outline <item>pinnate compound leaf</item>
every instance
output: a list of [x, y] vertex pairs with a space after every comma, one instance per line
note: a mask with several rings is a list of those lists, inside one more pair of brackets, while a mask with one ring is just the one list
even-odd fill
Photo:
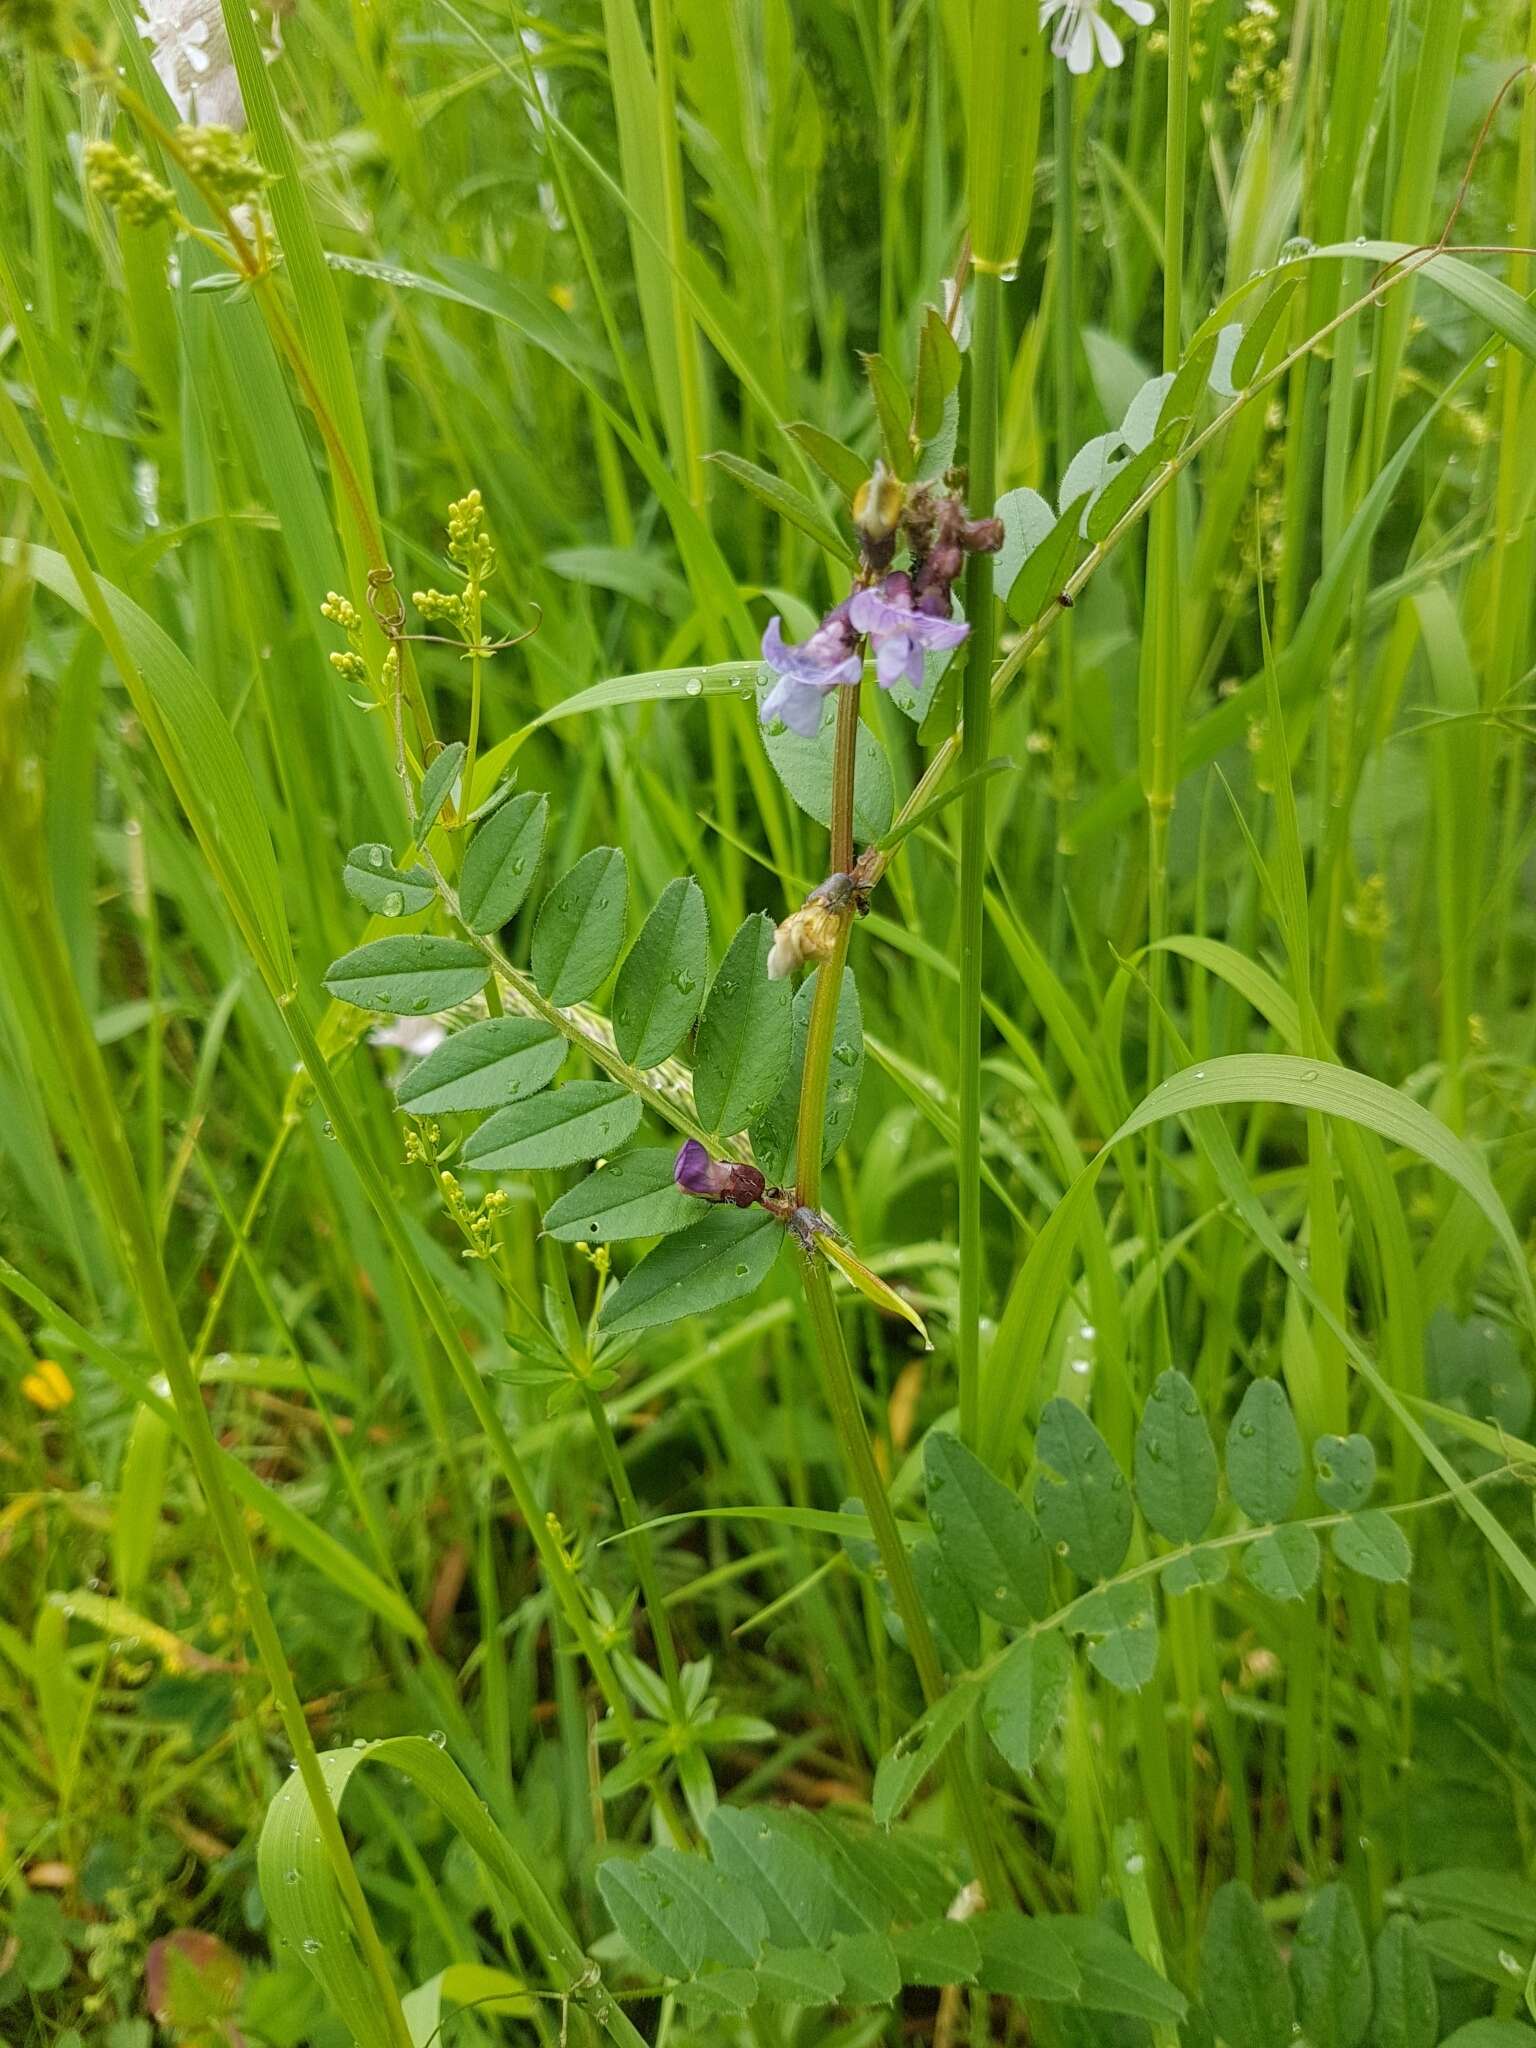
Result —
[[982, 1989], [1009, 1997], [1062, 2001], [1076, 1998], [1082, 1980], [1074, 1958], [1057, 1930], [1044, 1921], [1007, 1910], [983, 1911], [966, 1922], [982, 1956], [977, 1981]]
[[1219, 1468], [1214, 1446], [1193, 1385], [1183, 1373], [1169, 1368], [1157, 1378], [1143, 1412], [1136, 1439], [1133, 1474], [1136, 1499], [1148, 1524], [1170, 1544], [1197, 1543], [1208, 1527], [1217, 1504]]
[[765, 969], [775, 930], [765, 913], [749, 915], [734, 936], [712, 984], [699, 1027], [695, 1046], [694, 1097], [700, 1120], [709, 1130], [727, 1133], [742, 1130], [762, 1115], [779, 1087], [791, 1054], [791, 989], [787, 980], [770, 981]]
[[531, 966], [535, 983], [548, 1001], [562, 1006], [583, 1001], [597, 989], [613, 965], [623, 941], [627, 893], [627, 870], [623, 852], [615, 848], [595, 848], [587, 854], [556, 883], [541, 906], [532, 941]]
[[752, 1293], [767, 1275], [784, 1243], [783, 1227], [763, 1210], [713, 1207], [696, 1223], [665, 1237], [642, 1258], [604, 1303], [598, 1323], [607, 1336], [631, 1333], [712, 1309]]
[[1022, 1777], [1027, 1777], [1035, 1768], [1063, 1712], [1071, 1673], [1071, 1651], [1058, 1633], [1050, 1632], [1017, 1640], [987, 1682], [982, 1723], [999, 1754]]
[[1046, 1538], [1079, 1577], [1089, 1581], [1107, 1579], [1120, 1568], [1131, 1539], [1133, 1516], [1127, 1483], [1101, 1434], [1084, 1412], [1065, 1399], [1055, 1397], [1042, 1412], [1035, 1447], [1043, 1467], [1036, 1480], [1035, 1503], [1039, 1524]]
[[1228, 2042], [1247, 2044], [1247, 2048], [1291, 2048], [1295, 2019], [1294, 1997], [1285, 1965], [1249, 1887], [1235, 1881], [1223, 1885], [1212, 1899], [1201, 1949], [1201, 1996], [1219, 2033]]
[[366, 843], [350, 849], [343, 870], [343, 880], [347, 893], [372, 913], [392, 917], [411, 914], [428, 907], [437, 892], [430, 873], [421, 866], [403, 872], [395, 867], [389, 846], [377, 843]]
[[398, 1106], [417, 1116], [496, 1109], [534, 1095], [550, 1083], [566, 1058], [567, 1043], [551, 1026], [536, 1018], [508, 1016], [485, 1019], [449, 1036], [444, 1043], [412, 1066], [395, 1092]]
[[629, 1238], [665, 1235], [701, 1218], [700, 1201], [677, 1187], [674, 1178], [675, 1153], [672, 1148], [639, 1147], [605, 1163], [551, 1206], [544, 1216], [544, 1230], [561, 1242], [607, 1243]]
[[1312, 1450], [1316, 1490], [1324, 1505], [1337, 1511], [1352, 1512], [1365, 1506], [1373, 1489], [1376, 1475], [1375, 1449], [1367, 1436], [1356, 1433], [1347, 1437], [1324, 1435], [1316, 1440]]
[[1302, 1445], [1287, 1395], [1276, 1379], [1258, 1379], [1251, 1382], [1230, 1427], [1226, 1444], [1227, 1481], [1232, 1498], [1248, 1517], [1256, 1523], [1279, 1523], [1293, 1511], [1299, 1491], [1302, 1471]]
[[1341, 1882], [1321, 1886], [1308, 1905], [1297, 1928], [1291, 1963], [1299, 2016], [1310, 2048], [1357, 2048], [1365, 2037], [1372, 2006], [1372, 1979], [1365, 1939], [1353, 1897]]
[[772, 1942], [785, 1949], [824, 1948], [834, 1923], [837, 1904], [836, 1891], [823, 1864], [802, 1834], [781, 1825], [771, 1809], [719, 1806], [709, 1817], [705, 1831], [716, 1863], [752, 1890], [765, 1912]]
[[698, 1014], [708, 965], [708, 914], [702, 890], [690, 876], [670, 881], [645, 921], [620, 970], [613, 995], [614, 1040], [623, 1059], [644, 1070], [670, 1057]]
[[934, 1918], [899, 1930], [891, 1937], [903, 1983], [933, 1988], [977, 1982], [981, 1967], [981, 1950], [966, 1922]]
[[536, 875], [548, 824], [548, 798], [536, 792], [524, 792], [501, 804], [475, 832], [464, 859], [459, 891], [460, 912], [468, 929], [480, 933], [492, 932], [508, 921], [521, 906]]
[[1259, 1592], [1278, 1601], [1287, 1602], [1302, 1599], [1316, 1582], [1320, 1561], [1319, 1544], [1313, 1531], [1303, 1523], [1289, 1523], [1270, 1530], [1245, 1547], [1242, 1554], [1242, 1574]]
[[481, 952], [465, 942], [423, 933], [403, 933], [374, 940], [344, 955], [328, 967], [322, 980], [329, 994], [359, 1009], [401, 1015], [422, 1016], [438, 1014], [468, 1000], [482, 989], [491, 971]]
[[640, 1120], [643, 1105], [618, 1082], [572, 1081], [548, 1093], [515, 1104], [494, 1114], [471, 1135], [464, 1148], [464, 1163], [484, 1172], [556, 1168], [577, 1164], [617, 1149], [633, 1134]]
[[1383, 1509], [1365, 1509], [1331, 1531], [1331, 1546], [1342, 1564], [1361, 1575], [1383, 1583], [1402, 1583], [1410, 1577], [1412, 1566], [1412, 1552], [1406, 1537], [1393, 1517]]
[[418, 839], [432, 826], [461, 770], [467, 750], [462, 742], [453, 742], [444, 748], [425, 769], [420, 782], [416, 816], [416, 828]]
[[878, 1763], [870, 1808], [876, 1823], [887, 1828], [898, 1818], [980, 1702], [980, 1687], [973, 1683], [961, 1683], [942, 1695]]
[[1433, 2048], [1439, 2036], [1438, 1996], [1430, 1961], [1413, 1920], [1396, 1914], [1384, 1923], [1373, 1951], [1375, 1989], [1369, 2048]]
[[931, 1431], [923, 1448], [929, 1521], [951, 1574], [959, 1581], [982, 1614], [1017, 1628], [1046, 1615], [1051, 1603], [1049, 1556], [1040, 1528], [1016, 1493], [997, 1479], [952, 1433]]
[[1150, 1587], [1145, 1581], [1118, 1582], [1097, 1589], [1081, 1603], [1069, 1624], [1073, 1632], [1090, 1636], [1089, 1660], [1117, 1690], [1128, 1693], [1140, 1690], [1155, 1675], [1159, 1646], [1155, 1601]]
[[1101, 1919], [1075, 1915], [1046, 1916], [1044, 1922], [1060, 1936], [1082, 1976], [1076, 2003], [1091, 2010], [1120, 2014], [1158, 2024], [1179, 2021], [1188, 2008], [1184, 1996], [1142, 1958], [1129, 1941]]

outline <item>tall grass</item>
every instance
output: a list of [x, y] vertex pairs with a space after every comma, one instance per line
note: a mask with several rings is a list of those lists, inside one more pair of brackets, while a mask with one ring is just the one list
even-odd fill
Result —
[[[204, 10], [213, 75], [237, 81], [245, 119], [233, 173], [183, 130], [129, 0], [8, 9], [0, 85], [0, 1302], [7, 1499], [0, 1508], [0, 2032], [20, 2042], [565, 2040], [1005, 2038], [1050, 2044], [1414, 2043], [1517, 2048], [1536, 2019], [1531, 1516], [1536, 922], [1532, 917], [1536, 15], [1522, 0], [1169, 0], [1112, 66], [1071, 74], [1023, 0], [394, 0], [273, 15]], [[790, 1184], [767, 1208], [694, 1207], [654, 1168], [640, 1243], [584, 1222], [585, 1168], [548, 1146], [505, 1170], [457, 1110], [403, 1116], [390, 1091], [419, 1069], [347, 960], [374, 940], [453, 935], [470, 977], [443, 1022], [524, 1018], [655, 1156], [688, 1138]], [[861, 487], [879, 462], [1004, 521], [955, 589], [970, 635], [912, 702], [864, 677], [800, 753], [754, 715], [768, 619], [792, 642], [888, 566]], [[547, 966], [560, 879], [598, 847], [622, 850], [628, 925], [572, 1001]], [[689, 1010], [667, 1051], [637, 1067], [617, 951], [661, 900]], [[506, 918], [477, 920], [471, 868], [507, 784], [549, 796], [548, 831]], [[638, 1316], [637, 1251], [689, 1226], [727, 1245], [684, 1317]], [[796, 998], [759, 975], [770, 928], [846, 873]], [[771, 1074], [771, 1106], [726, 1118], [714, 1035]], [[478, 489], [496, 564], [457, 611], [416, 595], [461, 587]], [[682, 949], [686, 875], [708, 916], [708, 962]], [[559, 943], [595, 947], [607, 895]]]

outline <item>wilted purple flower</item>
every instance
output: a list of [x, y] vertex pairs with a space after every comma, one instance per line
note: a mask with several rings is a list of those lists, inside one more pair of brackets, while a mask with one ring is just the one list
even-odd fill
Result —
[[766, 1184], [764, 1176], [756, 1167], [743, 1163], [714, 1160], [700, 1140], [687, 1139], [679, 1150], [674, 1166], [674, 1182], [684, 1192], [716, 1203], [730, 1203], [744, 1210], [761, 1199]]
[[923, 682], [923, 652], [953, 648], [961, 643], [970, 631], [967, 623], [916, 609], [911, 578], [900, 570], [886, 577], [880, 584], [856, 594], [850, 602], [850, 618], [857, 631], [868, 635], [874, 648], [878, 681], [887, 690], [902, 678], [917, 687]]
[[804, 642], [793, 646], [783, 641], [781, 619], [775, 615], [765, 630], [762, 643], [763, 660], [779, 679], [762, 703], [760, 717], [765, 724], [777, 718], [803, 737], [813, 738], [819, 729], [824, 693], [840, 684], [858, 684], [863, 670], [857, 635], [850, 621], [850, 604], [846, 601], [830, 611], [813, 634]]

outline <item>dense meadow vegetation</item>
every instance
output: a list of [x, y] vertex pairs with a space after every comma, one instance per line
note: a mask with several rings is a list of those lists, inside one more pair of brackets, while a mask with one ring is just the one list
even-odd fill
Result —
[[9, 0], [0, 60], [0, 2038], [70, 2048], [1007, 2042], [1053, 2048], [1536, 2048], [1536, 1421], [1536, 633], [1536, 10], [1525, 0], [979, 0]]

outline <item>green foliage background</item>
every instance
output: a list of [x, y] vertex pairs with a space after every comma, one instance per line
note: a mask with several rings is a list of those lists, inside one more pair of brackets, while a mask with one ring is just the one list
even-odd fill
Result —
[[[170, 113], [125, 0], [66, 15], [62, 52], [0, 44], [0, 864], [0, 1543], [0, 2030], [10, 2039], [146, 2048], [157, 2007], [172, 2038], [283, 2043], [613, 2035], [871, 2041], [901, 2030], [1140, 2044], [1529, 2042], [1536, 1666], [1531, 1650], [1534, 578], [1536, 17], [1526, 0], [1181, 0], [1076, 84], [1009, 0], [392, 0], [294, 9], [280, 36], [226, 9], [278, 262], [238, 283], [211, 243], [114, 214], [80, 173], [87, 140], [138, 149], [205, 233], [217, 225], [153, 130]], [[399, 747], [468, 742], [475, 802], [505, 773], [550, 798], [542, 867], [499, 942], [521, 969], [547, 887], [598, 846], [623, 849], [630, 937], [677, 876], [703, 892], [713, 969], [748, 916], [783, 917], [826, 872], [831, 773], [762, 738], [752, 708], [765, 620], [798, 640], [849, 586], [851, 489], [877, 457], [953, 451], [982, 492], [1059, 494], [1152, 377], [1190, 360], [1191, 424], [1067, 552], [1010, 499], [1009, 605], [977, 611], [965, 700], [1000, 676], [993, 729], [960, 799], [907, 832], [852, 942], [864, 1044], [856, 1113], [821, 1199], [934, 1339], [840, 1290], [861, 1415], [955, 1685], [929, 1715], [885, 1597], [793, 1252], [754, 1295], [597, 1352], [594, 1311], [636, 1248], [588, 1249], [544, 1215], [582, 1170], [436, 1174], [390, 1098], [406, 1059], [324, 989], [330, 965], [390, 928], [348, 853], [413, 850], [366, 579], [386, 559], [402, 596], [445, 582], [445, 507], [479, 488], [499, 555], [482, 614], [494, 657], [420, 643]], [[884, 830], [955, 727], [953, 686], [924, 721], [865, 681], [860, 839]], [[849, 1889], [751, 1945], [764, 1878], [736, 1810], [768, 1805], [795, 1854]], [[673, 1815], [702, 1907], [651, 1948], [621, 1901]], [[970, 1869], [962, 1769], [1030, 1925], [944, 1920]], [[1255, 1388], [1274, 1390], [1300, 1459], [1291, 1491], [1243, 1466]], [[230, 1980], [193, 1948], [179, 1997], [156, 2000], [150, 1946], [177, 1929], [214, 1936], [241, 1959]], [[935, 306], [970, 344], [952, 401], [934, 404]], [[338, 672], [328, 591], [359, 608], [359, 671]], [[676, 1142], [667, 1075], [641, 1102], [640, 1146]], [[320, 1838], [306, 1725], [348, 1822]], [[1191, 1480], [1159, 1490], [1144, 1445], [1156, 1421]], [[970, 248], [1001, 281], [946, 300]], [[754, 1973], [684, 1998], [660, 1979]], [[1176, 1432], [1187, 1385], [1211, 1456]], [[992, 1472], [945, 1464], [956, 1426]], [[454, 811], [430, 845], [457, 875]], [[614, 1072], [577, 1051], [565, 1085]], [[1054, 1547], [1033, 1564], [1025, 1503]]]

